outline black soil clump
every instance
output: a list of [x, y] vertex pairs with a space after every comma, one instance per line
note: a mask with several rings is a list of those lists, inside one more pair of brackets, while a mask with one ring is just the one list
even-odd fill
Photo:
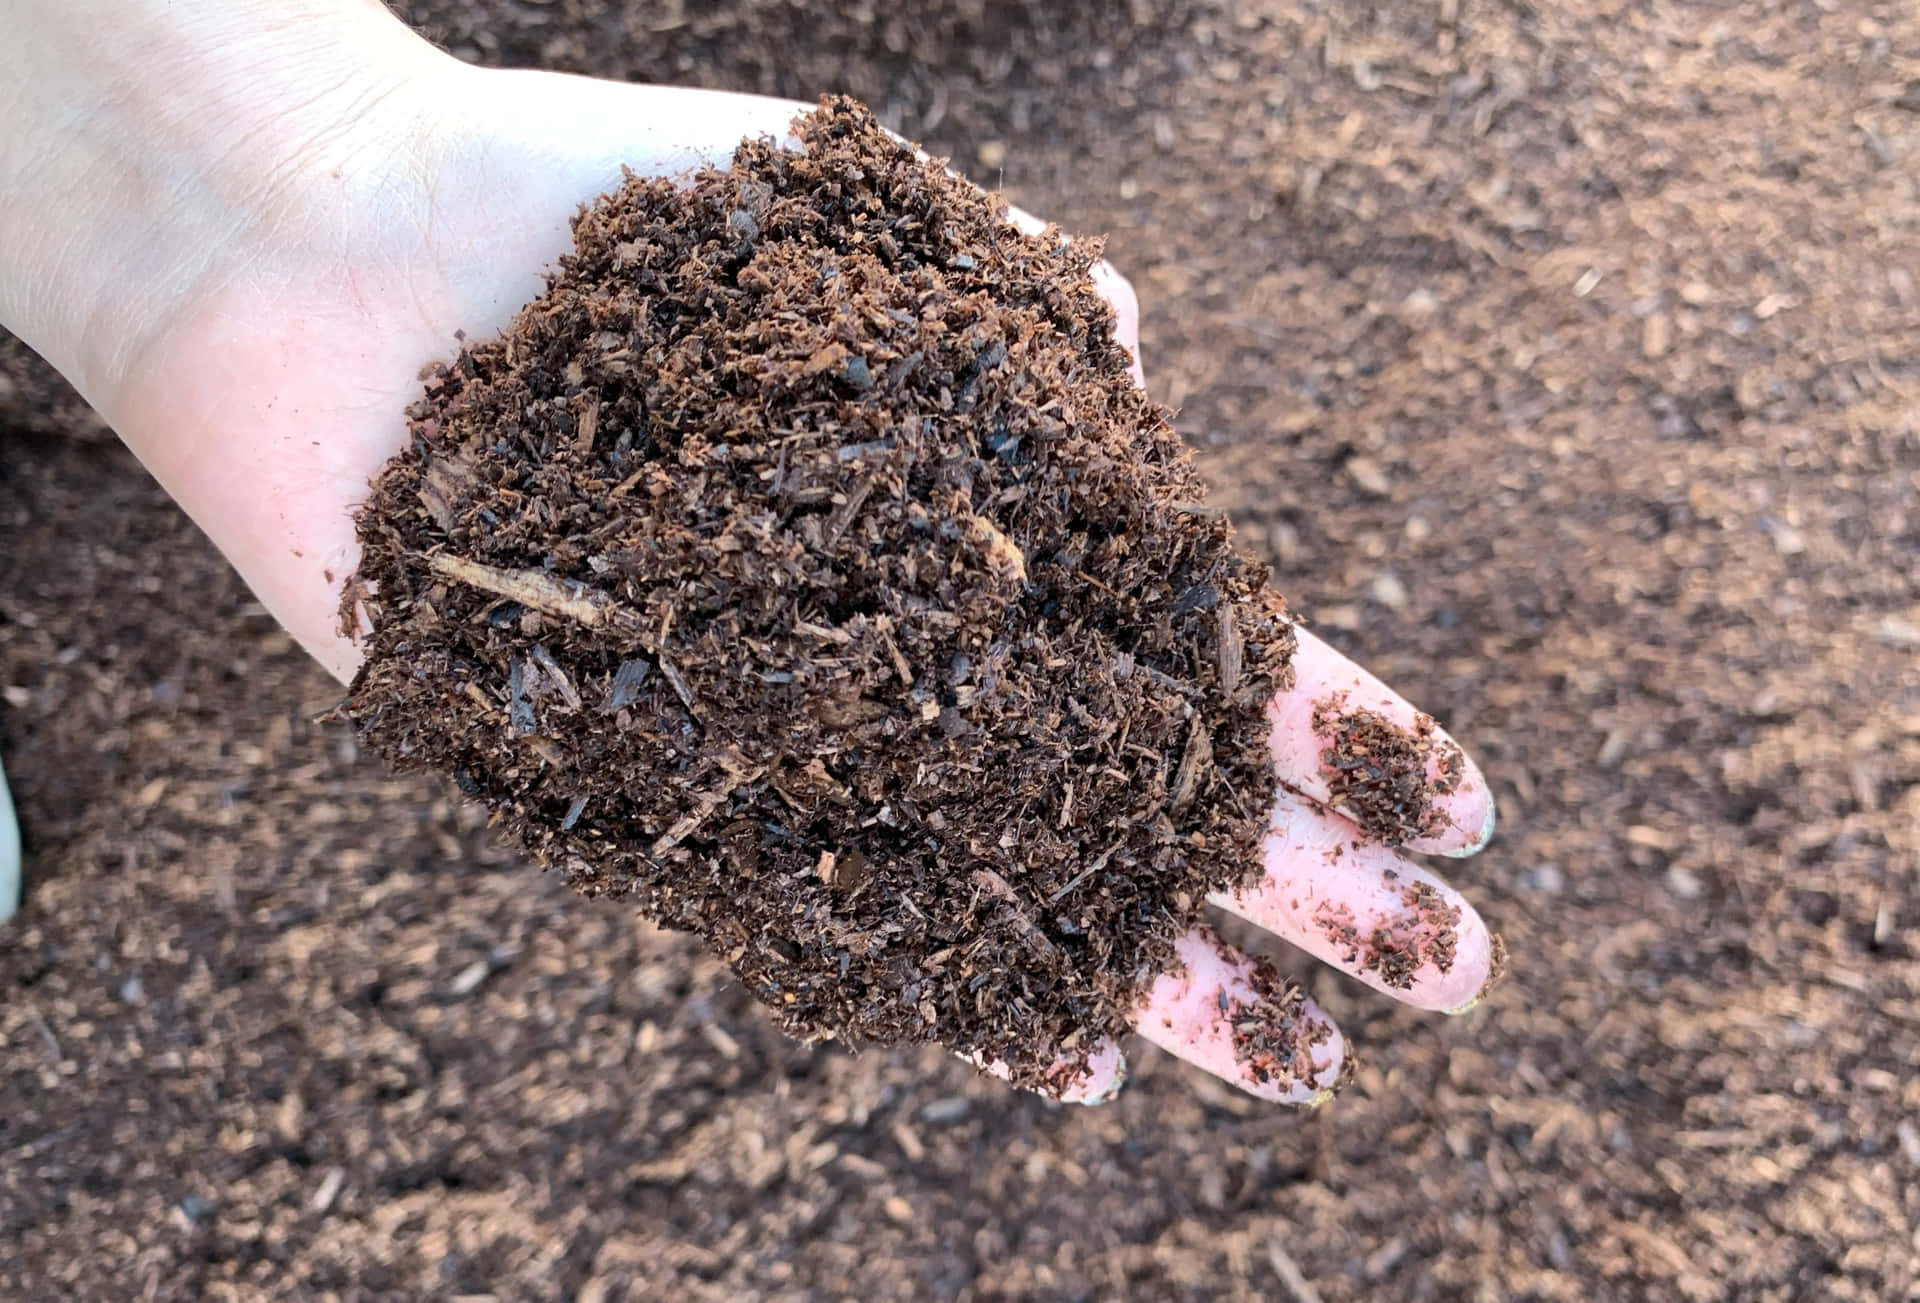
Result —
[[582, 892], [630, 897], [661, 923], [698, 932], [794, 1035], [862, 1043], [931, 1040], [1007, 1066], [1024, 1085], [1057, 1085], [1102, 1035], [1117, 1034], [1210, 891], [1249, 879], [1272, 795], [1265, 702], [1290, 681], [1291, 626], [1262, 566], [1236, 553], [1165, 414], [1133, 386], [1111, 312], [1089, 278], [1097, 244], [1007, 226], [1004, 206], [901, 145], [851, 100], [830, 100], [794, 125], [800, 149], [743, 141], [730, 167], [674, 182], [632, 177], [575, 219], [575, 250], [502, 338], [466, 345], [411, 411], [411, 445], [385, 468], [358, 523], [364, 557], [342, 613], [365, 612], [367, 660], [342, 711], [400, 767], [441, 770]]

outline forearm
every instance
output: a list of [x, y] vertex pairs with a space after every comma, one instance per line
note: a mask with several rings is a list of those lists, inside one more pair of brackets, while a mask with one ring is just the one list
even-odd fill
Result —
[[106, 406], [169, 310], [246, 250], [256, 230], [283, 218], [290, 191], [354, 150], [354, 133], [376, 105], [400, 92], [422, 61], [438, 57], [374, 0], [0, 0], [0, 289], [0, 323], [27, 340], [96, 402]]

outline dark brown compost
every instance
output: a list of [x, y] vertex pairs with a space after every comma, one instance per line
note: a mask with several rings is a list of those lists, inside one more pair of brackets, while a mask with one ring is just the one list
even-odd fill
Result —
[[675, 181], [633, 178], [576, 219], [576, 249], [503, 337], [467, 346], [412, 410], [412, 445], [382, 473], [359, 525], [365, 557], [348, 603], [363, 602], [373, 630], [345, 712], [394, 763], [442, 770], [584, 893], [631, 895], [651, 917], [700, 934], [794, 1035], [863, 1041], [938, 1040], [1044, 1086], [1103, 1035], [1117, 1033], [1209, 891], [1246, 877], [1272, 794], [1264, 703], [1286, 679], [1293, 635], [1263, 566], [1236, 552], [1165, 415], [1133, 385], [1110, 309], [1089, 278], [1097, 243], [1012, 229], [1000, 203], [894, 140], [856, 103], [837, 99], [795, 123], [801, 149], [744, 141], [730, 167]]

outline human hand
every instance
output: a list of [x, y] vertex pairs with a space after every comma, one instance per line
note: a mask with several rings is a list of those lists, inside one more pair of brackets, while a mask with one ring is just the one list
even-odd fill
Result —
[[[26, 6], [27, 34], [0, 63], [24, 97], [0, 144], [0, 314], [74, 380], [232, 561], [282, 623], [337, 677], [350, 678], [360, 656], [336, 628], [340, 589], [357, 562], [351, 514], [377, 470], [406, 442], [403, 408], [418, 395], [421, 368], [449, 354], [457, 330], [491, 335], [542, 288], [542, 271], [570, 246], [568, 222], [580, 204], [618, 184], [621, 167], [661, 175], [724, 160], [743, 136], [783, 136], [801, 105], [758, 98], [470, 68], [431, 51], [374, 5], [345, 0], [168, 7], [154, 0], [114, 6], [115, 35], [98, 0]], [[1415, 1007], [1457, 1011], [1473, 1001], [1495, 967], [1495, 946], [1479, 916], [1448, 886], [1402, 854], [1364, 840], [1333, 803], [1367, 801], [1335, 767], [1359, 710], [1413, 731], [1416, 712], [1372, 678], [1302, 630], [1294, 686], [1270, 707], [1278, 795], [1258, 885], [1214, 902]], [[1183, 969], [1153, 983], [1137, 1022], [1143, 1037], [1263, 1098], [1301, 1104], [1324, 1098], [1347, 1064], [1344, 1041], [1312, 1004], [1202, 929], [1179, 943]], [[1492, 802], [1480, 773], [1439, 738], [1411, 763], [1450, 785], [1407, 848], [1425, 853], [1471, 854], [1492, 831]], [[1068, 1097], [1102, 1099], [1124, 1078], [1118, 1047], [1102, 1046]], [[1122, 342], [1137, 352], [1137, 305], [1124, 279], [1104, 274]], [[1287, 1044], [1311, 1044], [1310, 1065], [1276, 1065], [1262, 1045], [1285, 1026]], [[1382, 769], [1370, 793], [1395, 788], [1397, 775]]]

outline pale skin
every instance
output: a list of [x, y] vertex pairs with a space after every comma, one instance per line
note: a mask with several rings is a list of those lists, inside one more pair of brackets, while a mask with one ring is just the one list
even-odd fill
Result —
[[[783, 137], [800, 105], [763, 98], [466, 67], [420, 41], [372, 0], [0, 0], [0, 319], [70, 378], [221, 549], [287, 629], [337, 678], [350, 678], [361, 654], [337, 629], [339, 594], [357, 559], [351, 515], [374, 472], [407, 438], [402, 409], [419, 394], [422, 367], [451, 353], [458, 329], [481, 338], [502, 328], [569, 244], [569, 220], [581, 204], [617, 184], [622, 168], [666, 176], [725, 159], [743, 136]], [[1470, 760], [1434, 834], [1399, 851], [1358, 844], [1357, 829], [1329, 807], [1312, 706], [1335, 695], [1411, 726], [1414, 708], [1303, 628], [1294, 687], [1270, 705], [1277, 794], [1258, 882], [1212, 903], [1419, 1009], [1461, 1013], [1475, 1002], [1494, 966], [1490, 934], [1471, 904], [1406, 852], [1455, 857], [1475, 853], [1491, 836], [1495, 809], [1485, 780]], [[1297, 1079], [1261, 1081], [1237, 1060], [1222, 1007], [1249, 996], [1247, 959], [1201, 928], [1179, 943], [1180, 966], [1151, 984], [1135, 1024], [1141, 1037], [1259, 1097], [1295, 1105], [1321, 1101], [1342, 1072], [1346, 1044], [1332, 1026]], [[1406, 887], [1422, 882], [1459, 914], [1451, 963], [1426, 959], [1392, 985], [1326, 932], [1325, 918], [1344, 913], [1363, 934], [1404, 920]], [[1125, 1077], [1120, 1047], [1104, 1043], [1065, 1097], [1107, 1099]], [[1100, 269], [1122, 342], [1137, 353], [1138, 305], [1125, 279]]]

